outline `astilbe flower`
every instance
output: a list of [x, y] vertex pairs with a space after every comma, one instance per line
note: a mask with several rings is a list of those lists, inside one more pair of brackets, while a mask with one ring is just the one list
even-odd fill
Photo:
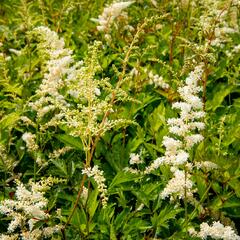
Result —
[[4, 167], [4, 169], [8, 171], [10, 170], [12, 173], [12, 171], [16, 166], [18, 163], [14, 157], [8, 154], [6, 144], [4, 144], [0, 143], [0, 156], [1, 168], [3, 163]]
[[202, 63], [190, 73], [185, 82], [186, 84], [178, 89], [180, 96], [183, 101], [177, 102], [172, 105], [172, 108], [180, 109], [180, 113], [178, 118], [172, 118], [168, 119], [169, 132], [175, 137], [169, 136], [165, 136], [163, 139], [163, 144], [166, 148], [165, 155], [155, 160], [151, 165], [146, 168], [145, 173], [149, 173], [154, 170], [158, 168], [162, 164], [167, 164], [173, 166], [179, 166], [186, 163], [189, 159], [189, 155], [188, 151], [196, 144], [203, 140], [203, 136], [201, 134], [194, 132], [204, 129], [204, 123], [200, 120], [205, 114], [202, 110], [203, 106], [201, 98], [197, 96], [202, 89], [197, 85], [200, 80], [203, 72]]
[[18, 239], [18, 234], [13, 234], [9, 235], [1, 234], [0, 236], [0, 240], [18, 240], [19, 238]]
[[[89, 151], [89, 140], [94, 138], [98, 139], [107, 131], [115, 127], [119, 127], [131, 124], [132, 120], [122, 119], [111, 119], [111, 113], [114, 112], [114, 102], [132, 101], [126, 92], [118, 85], [114, 88], [110, 83], [108, 78], [99, 79], [96, 75], [102, 70], [98, 60], [99, 50], [102, 44], [101, 42], [96, 42], [89, 47], [87, 56], [81, 61], [74, 61], [72, 51], [64, 47], [64, 39], [59, 38], [57, 34], [46, 27], [38, 27], [29, 33], [31, 37], [39, 41], [37, 47], [39, 51], [39, 55], [44, 56], [42, 70], [43, 68], [44, 77], [30, 103], [29, 106], [36, 117], [35, 121], [40, 125], [40, 132], [51, 131], [51, 127], [55, 129], [59, 127], [64, 130], [70, 135], [81, 139], [85, 152]], [[92, 176], [98, 185], [103, 207], [107, 203], [105, 179], [102, 172], [97, 167], [93, 167], [87, 176]], [[56, 151], [49, 155], [50, 159], [58, 158], [60, 155], [65, 153], [66, 148], [62, 150]], [[29, 140], [29, 135], [24, 135], [24, 140]], [[94, 171], [94, 175], [90, 174]], [[35, 138], [31, 135], [33, 140]]]
[[207, 36], [210, 35], [211, 38], [209, 43], [213, 46], [220, 47], [224, 47], [224, 44], [229, 41], [229, 39], [228, 34], [239, 33], [238, 24], [236, 23], [229, 24], [231, 23], [228, 20], [231, 6], [234, 6], [234, 1], [225, 1], [217, 0], [219, 1], [213, 0], [202, 0], [204, 1], [200, 1], [203, 9], [203, 13], [198, 20], [198, 24], [203, 34]]
[[205, 222], [201, 223], [200, 227], [200, 231], [198, 233], [196, 230], [192, 229], [190, 229], [189, 234], [196, 237], [203, 239], [208, 239], [208, 237], [210, 237], [214, 239], [229, 240], [239, 240], [240, 238], [230, 226], [225, 226], [218, 221], [217, 222], [213, 222], [212, 226]]
[[2, 162], [5, 163], [7, 159], [6, 149], [4, 145], [3, 146], [1, 142], [0, 145], [0, 157]]
[[34, 126], [35, 127], [36, 126], [34, 122], [29, 118], [25, 116], [22, 116], [20, 117], [21, 121], [25, 124], [23, 125], [30, 126]]
[[139, 164], [143, 163], [143, 159], [142, 161], [140, 154], [131, 153], [130, 156], [129, 164], [131, 165], [135, 164]]
[[203, 169], [207, 171], [210, 171], [218, 168], [218, 165], [210, 161], [204, 161], [202, 162], [197, 162], [195, 163], [195, 167], [198, 169]]
[[46, 62], [45, 68], [48, 71], [44, 74], [44, 78], [38, 89], [36, 93], [37, 100], [29, 104], [33, 110], [37, 111], [37, 117], [40, 119], [44, 117], [44, 115], [58, 107], [66, 108], [67, 104], [63, 96], [59, 93], [59, 89], [63, 86], [63, 76], [69, 72], [70, 65], [73, 61], [71, 54], [73, 54], [71, 50], [64, 48], [64, 40], [59, 38], [57, 34], [46, 27], [41, 26], [34, 29], [31, 34], [36, 38], [38, 38], [40, 43], [39, 42], [38, 48], [40, 52], [47, 56], [50, 60]]
[[163, 89], [167, 89], [169, 88], [169, 84], [164, 81], [162, 76], [157, 75], [159, 74], [154, 74], [151, 70], [148, 74], [149, 82], [149, 84], [153, 84], [156, 87], [161, 87]]
[[59, 149], [54, 150], [53, 152], [49, 154], [49, 158], [52, 159], [57, 159], [62, 155], [63, 155], [72, 149], [71, 147], [67, 146]]
[[27, 132], [23, 134], [22, 137], [23, 140], [26, 144], [28, 151], [33, 152], [37, 150], [38, 150], [39, 147], [38, 146], [35, 141], [36, 137], [35, 135], [29, 132]]
[[191, 175], [189, 174], [186, 176], [184, 171], [180, 170], [176, 170], [174, 173], [174, 177], [171, 179], [170, 180], [167, 185], [161, 193], [160, 195], [162, 199], [164, 199], [170, 196], [170, 200], [174, 200], [174, 196], [176, 196], [180, 199], [184, 199], [185, 197], [188, 199], [192, 199], [193, 197], [193, 193], [192, 186], [193, 188], [193, 183], [190, 179]]
[[123, 170], [126, 172], [133, 174], [140, 174], [143, 173], [139, 170], [135, 168], [129, 167], [125, 167]]
[[[107, 118], [100, 124], [103, 117], [107, 113], [113, 112], [111, 99], [113, 88], [109, 82], [109, 79], [96, 79], [94, 75], [101, 70], [98, 60], [98, 50], [101, 44], [100, 42], [95, 42], [93, 46], [90, 46], [88, 56], [82, 61], [74, 62], [71, 50], [64, 48], [64, 41], [58, 37], [56, 33], [45, 27], [38, 27], [33, 30], [31, 35], [40, 41], [38, 49], [41, 53], [46, 55], [46, 62], [44, 70], [44, 78], [37, 91], [33, 101], [28, 104], [32, 110], [36, 111], [37, 118], [41, 123], [40, 131], [44, 131], [53, 126], [64, 126], [68, 128], [68, 133], [73, 136], [82, 137], [83, 145], [88, 137], [103, 134], [108, 130], [116, 126], [120, 126], [128, 124], [133, 122], [123, 119], [112, 120]], [[122, 101], [127, 98], [125, 91], [119, 89], [115, 96], [117, 100]], [[52, 112], [52, 115], [48, 114], [48, 122], [44, 121], [45, 114]], [[106, 91], [103, 98], [102, 91]]]
[[178, 169], [182, 166], [186, 166], [189, 160], [189, 152], [192, 147], [203, 140], [203, 136], [197, 132], [204, 129], [204, 123], [200, 119], [204, 116], [202, 100], [198, 95], [202, 88], [198, 86], [198, 83], [201, 79], [203, 72], [203, 64], [199, 64], [189, 75], [186, 79], [185, 85], [179, 88], [178, 91], [182, 101], [174, 103], [171, 108], [180, 109], [179, 117], [168, 119], [169, 132], [173, 136], [165, 136], [163, 139], [163, 144], [166, 149], [164, 156], [158, 158], [149, 166], [145, 170], [145, 174], [150, 173], [156, 169], [158, 169], [160, 165], [166, 164], [170, 166], [174, 176], [169, 182], [161, 194], [162, 198], [170, 197], [172, 199], [178, 198], [181, 199], [185, 197], [191, 199], [192, 197], [193, 185], [190, 174]]
[[88, 197], [88, 187], [87, 189], [84, 185], [82, 191], [81, 196], [81, 200], [84, 205], [86, 204]]
[[127, 16], [127, 15], [123, 10], [130, 6], [134, 1], [127, 1], [125, 2], [115, 2], [108, 6], [104, 8], [104, 9], [101, 15], [98, 16], [98, 19], [92, 19], [95, 21], [100, 25], [97, 26], [97, 30], [101, 32], [105, 32], [105, 36], [107, 40], [108, 39], [110, 38], [110, 35], [107, 33], [110, 32], [111, 27], [115, 21], [115, 19], [119, 17], [126, 18]]
[[93, 167], [94, 168], [89, 167], [82, 170], [82, 173], [87, 175], [89, 177], [93, 177], [93, 178], [97, 184], [98, 189], [100, 193], [100, 197], [102, 202], [103, 207], [106, 207], [108, 199], [107, 194], [107, 188], [105, 184], [106, 179], [104, 178], [103, 171], [99, 169], [97, 165]]
[[[131, 153], [130, 155], [129, 164], [132, 166], [136, 166], [140, 165], [144, 163], [142, 154], [142, 150], [141, 149], [140, 153], [136, 154], [137, 153]], [[134, 174], [142, 174], [142, 171], [139, 169], [138, 169], [131, 167], [126, 167], [123, 169], [126, 173], [127, 172]]]
[[4, 200], [0, 203], [0, 213], [6, 215], [12, 219], [8, 226], [7, 233], [0, 235], [0, 239], [4, 240], [9, 239], [18, 239], [19, 236], [22, 239], [42, 239], [43, 236], [48, 237], [61, 230], [61, 225], [50, 226], [48, 227], [35, 228], [35, 225], [40, 222], [49, 220], [52, 216], [46, 212], [48, 201], [44, 196], [45, 192], [55, 183], [61, 182], [62, 181], [55, 178], [50, 177], [35, 183], [31, 181], [29, 183], [29, 188], [19, 181], [16, 182], [17, 186], [15, 194], [16, 198], [15, 200], [10, 199]]

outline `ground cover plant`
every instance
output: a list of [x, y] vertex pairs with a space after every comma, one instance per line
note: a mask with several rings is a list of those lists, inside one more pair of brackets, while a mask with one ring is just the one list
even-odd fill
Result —
[[0, 7], [0, 200], [0, 240], [26, 239], [30, 240], [51, 239], [109, 239], [113, 240], [168, 239], [212, 239], [235, 240], [240, 239], [240, 87], [239, 65], [240, 49], [239, 16], [240, 2], [236, 0], [140, 0], [131, 1], [77, 0], [2, 0]]

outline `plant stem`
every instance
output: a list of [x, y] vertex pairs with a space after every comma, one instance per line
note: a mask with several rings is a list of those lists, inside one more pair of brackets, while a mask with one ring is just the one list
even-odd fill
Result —
[[187, 190], [186, 186], [187, 178], [187, 172], [186, 165], [184, 170], [185, 176], [185, 177], [184, 181], [185, 179], [184, 194], [184, 202], [185, 216], [185, 222], [187, 226], [188, 220], [188, 210], [187, 206], [188, 208], [187, 197]]
[[74, 206], [67, 220], [66, 224], [65, 224], [63, 229], [65, 230], [68, 224], [70, 223], [71, 219], [72, 218], [75, 211], [77, 207], [78, 203], [80, 199], [84, 184], [85, 181], [87, 177], [85, 173], [83, 176], [83, 177], [82, 181], [81, 181], [79, 190], [77, 196], [77, 198], [74, 204]]
[[[197, 209], [203, 201], [211, 186], [211, 182], [208, 187], [202, 196], [202, 197], [195, 207], [188, 219], [189, 220], [191, 221], [193, 218], [197, 210]], [[188, 222], [184, 222], [184, 227], [188, 228], [187, 227]]]
[[206, 110], [206, 88], [209, 71], [208, 68], [208, 62], [206, 61], [204, 61], [204, 72], [202, 81], [203, 87], [203, 94], [202, 96], [203, 108], [204, 113]]
[[36, 160], [34, 158], [34, 184], [36, 181]]

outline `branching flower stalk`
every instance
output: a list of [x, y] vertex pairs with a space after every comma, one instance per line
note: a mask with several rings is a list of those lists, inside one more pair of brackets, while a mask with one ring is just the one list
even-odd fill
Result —
[[195, 144], [197, 144], [203, 140], [203, 136], [198, 132], [204, 129], [204, 123], [200, 120], [204, 115], [202, 102], [198, 95], [202, 88], [198, 86], [203, 74], [203, 65], [201, 62], [189, 75], [186, 80], [184, 86], [177, 89], [182, 101], [174, 103], [171, 108], [180, 109], [180, 117], [168, 119], [169, 132], [175, 137], [167, 136], [163, 137], [163, 144], [166, 149], [165, 155], [157, 159], [149, 166], [145, 169], [145, 173], [149, 173], [156, 169], [161, 165], [169, 165], [173, 174], [173, 178], [169, 180], [166, 186], [160, 195], [162, 199], [169, 197], [171, 201], [182, 199], [184, 200], [185, 216], [185, 222], [188, 223], [188, 201], [193, 202], [194, 185], [191, 179], [190, 171], [193, 163], [189, 162], [190, 156], [189, 152]]
[[[144, 22], [138, 29], [130, 45], [123, 61], [123, 68], [121, 73], [120, 73], [118, 81], [116, 87], [112, 91], [111, 95], [110, 106], [113, 106], [115, 102], [117, 96], [116, 95], [117, 91], [121, 88], [121, 84], [123, 83], [124, 76], [125, 77], [128, 60], [133, 49], [135, 44], [137, 43], [139, 36], [143, 30], [147, 23], [148, 22]], [[90, 140], [89, 141], [89, 148], [88, 146], [89, 151], [87, 154], [87, 161], [85, 162], [89, 163], [89, 164], [85, 164], [85, 169], [89, 168], [90, 166], [90, 163], [93, 157], [97, 144], [100, 139], [102, 135], [102, 132], [98, 132], [98, 133], [95, 137]], [[84, 184], [87, 178], [87, 176], [84, 172], [83, 178], [81, 182], [76, 201], [72, 210], [64, 227], [64, 230], [70, 222], [73, 215], [75, 211], [79, 201], [81, 197], [81, 194], [83, 190]], [[111, 109], [105, 112], [101, 122], [99, 126], [101, 126], [98, 128], [102, 129], [112, 111]]]
[[[198, 132], [204, 129], [204, 123], [198, 120], [204, 117], [206, 97], [206, 90], [207, 80], [209, 73], [208, 65], [210, 56], [209, 52], [215, 44], [217, 39], [220, 44], [224, 43], [224, 34], [235, 31], [234, 29], [228, 28], [223, 31], [221, 36], [216, 34], [217, 30], [221, 29], [221, 21], [218, 21], [223, 18], [226, 9], [218, 11], [216, 18], [211, 17], [211, 21], [214, 20], [214, 24], [210, 28], [211, 30], [207, 31], [206, 41], [201, 54], [202, 63], [199, 64], [186, 80], [186, 86], [179, 88], [178, 91], [183, 102], [178, 102], [173, 104], [173, 108], [180, 109], [180, 118], [170, 119], [168, 121], [169, 129], [170, 133], [174, 134], [177, 137], [164, 137], [163, 144], [166, 148], [165, 156], [156, 159], [150, 166], [146, 168], [145, 173], [149, 173], [163, 164], [170, 165], [174, 176], [168, 183], [161, 194], [163, 199], [170, 196], [170, 200], [174, 200], [177, 198], [184, 200], [185, 210], [185, 225], [188, 221], [187, 201], [193, 201], [193, 183], [190, 177], [190, 171], [193, 166], [189, 159], [190, 157], [189, 152], [193, 146], [203, 140], [203, 136], [196, 132]], [[202, 101], [197, 95], [201, 90], [203, 90]], [[202, 80], [202, 89], [198, 85]], [[203, 32], [206, 26], [201, 26]]]
[[209, 64], [214, 60], [209, 58], [211, 52], [216, 50], [212, 48], [223, 48], [225, 43], [229, 41], [229, 34], [240, 32], [237, 25], [233, 27], [229, 25], [228, 21], [226, 21], [227, 15], [234, 3], [231, 1], [226, 2], [222, 8], [220, 4], [221, 1], [205, 0], [203, 2], [203, 8], [205, 8], [204, 15], [200, 16], [200, 20], [198, 24], [200, 32], [205, 39], [205, 43], [202, 54], [204, 65], [204, 72], [202, 80], [203, 92], [202, 96], [203, 102], [203, 108], [205, 112], [206, 96], [206, 92], [207, 82], [208, 76], [210, 72], [209, 68]]
[[156, 159], [151, 165], [146, 168], [145, 173], [149, 173], [154, 170], [158, 168], [161, 164], [167, 164], [172, 166], [172, 172], [178, 169], [178, 166], [182, 166], [186, 163], [189, 158], [189, 154], [188, 151], [196, 144], [203, 140], [202, 134], [195, 133], [196, 130], [200, 131], [200, 130], [204, 129], [204, 123], [200, 120], [205, 114], [202, 110], [202, 104], [201, 99], [196, 95], [201, 91], [201, 87], [198, 86], [198, 83], [201, 79], [203, 72], [203, 66], [201, 62], [195, 69], [191, 72], [186, 80], [186, 85], [178, 89], [179, 94], [183, 101], [174, 103], [172, 107], [176, 109], [180, 109], [180, 117], [168, 119], [169, 132], [177, 137], [164, 136], [163, 143], [166, 149], [165, 155], [162, 157]]

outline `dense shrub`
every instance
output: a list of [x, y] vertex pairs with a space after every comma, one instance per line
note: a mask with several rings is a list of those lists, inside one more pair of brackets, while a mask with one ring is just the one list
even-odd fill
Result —
[[117, 2], [81, 0], [3, 0], [0, 9], [0, 190], [0, 239], [114, 239], [219, 239], [230, 240], [239, 239], [240, 201], [240, 166], [239, 162], [240, 144], [240, 92], [239, 63], [240, 49], [239, 16], [239, 0], [183, 0], [179, 1], [157, 0], [142, 0]]

